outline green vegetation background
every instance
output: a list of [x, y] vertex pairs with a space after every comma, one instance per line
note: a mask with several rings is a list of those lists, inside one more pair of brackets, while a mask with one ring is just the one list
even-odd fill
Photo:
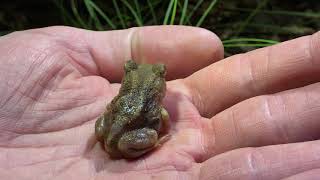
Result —
[[172, 24], [186, 25], [203, 27], [216, 33], [223, 41], [227, 55], [243, 52], [259, 47], [268, 46], [283, 41], [304, 35], [311, 34], [319, 30], [320, 24], [320, 0], [223, 0], [111, 0], [9, 0], [2, 0], [0, 10], [0, 34], [3, 35], [13, 31], [55, 25], [65, 25], [95, 30], [105, 30], [122, 29], [137, 26]]

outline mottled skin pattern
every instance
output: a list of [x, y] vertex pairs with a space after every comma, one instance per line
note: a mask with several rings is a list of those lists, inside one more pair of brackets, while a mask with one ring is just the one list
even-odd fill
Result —
[[106, 152], [113, 158], [136, 158], [155, 148], [166, 140], [168, 136], [165, 135], [169, 127], [168, 114], [166, 110], [162, 107], [161, 102], [164, 97], [166, 89], [165, 75], [166, 69], [163, 64], [157, 64], [153, 65], [149, 64], [143, 64], [139, 65], [131, 60], [126, 63], [124, 67], [125, 73], [119, 93], [107, 106], [103, 115], [98, 118], [95, 125], [95, 131], [97, 139], [104, 144]]

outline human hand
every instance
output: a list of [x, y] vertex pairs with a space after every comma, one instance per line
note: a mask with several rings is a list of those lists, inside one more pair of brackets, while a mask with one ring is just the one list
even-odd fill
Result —
[[[53, 27], [14, 33], [0, 38], [0, 146], [0, 177], [4, 179], [131, 179], [183, 179], [278, 179], [305, 172], [296, 176], [317, 175], [320, 164], [317, 153], [320, 146], [319, 141], [303, 142], [318, 139], [319, 98], [318, 88], [319, 60], [319, 33], [311, 36], [218, 61], [222, 58], [222, 46], [217, 37], [207, 31], [188, 27], [148, 27], [119, 31], [95, 32], [63, 27]], [[110, 160], [94, 137], [94, 123], [109, 101], [116, 95], [121, 77], [123, 64], [127, 59], [134, 59], [140, 62], [154, 62], [158, 60], [168, 65], [168, 79], [178, 79], [169, 82], [165, 105], [171, 116], [172, 126], [171, 134], [172, 138], [160, 148], [135, 161], [119, 160]], [[294, 144], [285, 143], [302, 142]]]

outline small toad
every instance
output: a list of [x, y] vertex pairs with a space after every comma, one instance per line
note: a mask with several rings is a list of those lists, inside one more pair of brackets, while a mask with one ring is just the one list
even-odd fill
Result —
[[136, 158], [152, 150], [165, 142], [169, 136], [167, 133], [169, 128], [169, 116], [167, 112], [163, 107], [161, 103], [165, 95], [166, 87], [165, 77], [166, 71], [165, 65], [161, 64], [138, 64], [131, 60], [126, 62], [124, 67], [125, 73], [119, 93], [107, 106], [105, 112], [97, 119], [95, 126], [95, 133], [98, 140], [103, 143], [106, 151], [112, 158]]

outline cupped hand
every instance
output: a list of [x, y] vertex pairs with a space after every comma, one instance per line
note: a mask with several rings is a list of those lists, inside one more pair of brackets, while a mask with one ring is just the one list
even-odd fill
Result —
[[[162, 26], [158, 27], [131, 28], [127, 30], [104, 32], [96, 32], [66, 27], [54, 27], [17, 32], [0, 37], [0, 179], [200, 179], [301, 179], [320, 177], [320, 143], [319, 139], [320, 117], [320, 33], [316, 34], [247, 53], [223, 59], [223, 50], [221, 42], [214, 34], [202, 29], [178, 26]], [[124, 63], [128, 59], [150, 63], [161, 62], [167, 65], [169, 82], [164, 103], [171, 116], [171, 139], [156, 150], [136, 160], [110, 160], [94, 136], [94, 124], [96, 119], [104, 110], [105, 106], [117, 93]]]

